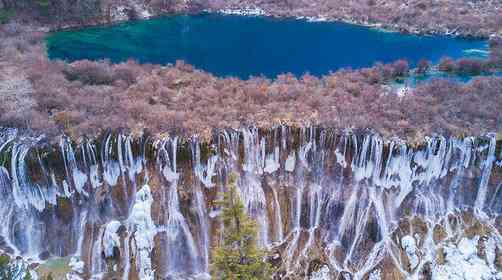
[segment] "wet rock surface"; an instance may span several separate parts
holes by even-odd
[[[217,132],[209,149],[201,149],[197,138],[184,139],[173,136],[155,140],[137,139],[127,135],[113,134],[77,145],[65,140],[53,153],[40,155],[36,141],[18,138],[13,131],[0,133],[0,159],[4,159],[0,168],[0,249],[12,255],[42,262],[63,257],[70,257],[71,277],[117,279],[208,279],[212,248],[221,242],[222,226],[216,201],[225,190],[228,174],[237,173],[239,191],[249,214],[257,220],[260,246],[271,249],[269,259],[277,269],[276,279],[467,279],[499,279],[502,275],[502,246],[498,222],[502,206],[498,191],[500,167],[492,163],[501,159],[496,153],[497,142],[494,136],[461,139],[440,137],[428,138],[421,146],[411,147],[400,141],[387,141],[372,133],[350,133],[314,127],[302,129],[280,126],[270,130],[247,129]],[[39,165],[29,165],[37,171],[28,173],[26,162],[36,158]],[[47,158],[62,158],[62,163],[53,166]]]

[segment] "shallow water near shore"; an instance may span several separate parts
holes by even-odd
[[[376,62],[390,62],[403,58],[409,60],[412,65],[422,58],[436,62],[443,56],[458,57],[482,57],[487,55],[488,46],[485,40],[462,39],[445,36],[421,36],[379,31],[371,28],[338,22],[310,22],[303,20],[211,14],[185,15],[168,16],[146,20],[128,22],[110,26],[92,27],[76,30],[58,32],[50,35],[46,42],[50,58],[71,61],[82,59],[108,59],[114,62],[120,62],[132,58],[142,63],[167,64],[182,60],[217,76],[236,76],[242,78],[262,75],[272,78],[279,74],[289,72],[299,76],[307,72],[319,76],[343,68],[358,68],[371,66]]]

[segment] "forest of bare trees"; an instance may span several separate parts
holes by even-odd
[[[21,31],[12,26],[3,26],[2,31],[3,38],[0,49],[2,70],[13,69],[11,74],[26,82],[23,98],[0,96],[0,125],[24,129],[27,133],[42,134],[52,137],[65,133],[75,137],[86,135],[94,135],[105,129],[124,129],[138,133],[147,130],[155,134],[176,130],[186,135],[195,133],[208,136],[213,128],[236,128],[249,124],[263,126],[285,123],[296,125],[313,124],[342,128],[371,128],[388,137],[397,136],[411,140],[433,133],[454,134],[480,134],[490,131],[502,131],[502,77],[492,76],[477,78],[465,84],[447,80],[436,80],[420,84],[402,97],[387,84],[395,78],[408,75],[410,71],[407,62],[402,60],[389,64],[376,64],[371,68],[356,70],[342,70],[319,78],[309,75],[298,77],[288,74],[280,75],[273,80],[259,77],[246,80],[235,78],[218,78],[182,62],[165,67],[158,65],[139,64],[133,61],[117,64],[102,61],[96,62],[84,60],[69,64],[48,59],[42,42],[43,34],[36,32]],[[491,58],[484,61],[449,60],[449,68],[444,71],[473,71],[471,67],[485,69],[500,64],[500,40],[492,43]],[[430,63],[422,61],[422,71],[426,71]]]
[[[499,0],[480,0],[476,1],[464,0],[443,0],[439,1],[433,0],[274,0],[270,1],[252,0],[209,0],[210,5],[216,8],[223,7],[259,7],[269,14],[279,16],[298,16],[317,17],[369,24],[376,24],[388,29],[393,29],[405,32],[422,33],[446,33],[470,36],[485,36],[501,32],[502,20],[502,13]]]

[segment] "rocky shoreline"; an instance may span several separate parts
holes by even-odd
[[[389,0],[391,1],[373,0],[365,2],[359,1],[340,1],[336,0],[328,1],[319,0],[291,1],[280,2],[276,1],[264,2],[253,0],[238,0],[225,2],[212,8],[214,10],[245,10],[252,11],[256,9],[261,10],[264,15],[282,18],[301,18],[324,21],[338,21],[374,27],[381,28],[387,30],[416,34],[441,34],[466,37],[480,37],[487,38],[492,35],[502,34],[501,26],[500,5],[492,2],[473,3],[469,1],[451,1],[447,0],[438,2],[415,0],[407,1]]]
[[[321,0],[307,0],[304,4],[286,5],[275,1],[264,3],[253,0],[218,1],[210,0],[202,4],[195,1],[174,1],[168,6],[159,6],[143,0],[133,0],[117,3],[107,0],[102,0],[100,9],[93,14],[84,18],[50,19],[40,21],[24,14],[23,20],[31,22],[41,30],[47,32],[89,26],[113,24],[126,21],[176,14],[197,14],[208,12],[233,15],[250,16],[265,16],[279,18],[290,18],[303,19],[309,21],[337,21],[390,31],[421,35],[444,35],[471,38],[488,38],[492,36],[502,36],[502,30],[498,25],[497,4],[478,4],[471,6],[463,2],[451,3],[447,1],[440,4],[427,4],[411,2],[404,6],[399,6],[399,1],[395,0],[384,2],[377,0],[371,0],[369,4],[360,5],[352,1],[345,2],[337,0],[330,2],[325,2]],[[458,21],[453,21],[449,16],[454,13],[458,13]],[[420,9],[413,6],[417,5]]]
[[[204,12],[228,15],[249,16],[260,16],[271,17],[281,19],[286,19],[293,18],[299,20],[305,20],[309,22],[340,22],[373,28],[387,32],[398,32],[406,34],[425,35],[444,35],[462,38],[483,39],[487,39],[497,35],[496,33],[486,34],[475,34],[460,31],[459,28],[451,29],[446,28],[430,29],[425,29],[415,28],[408,26],[396,24],[374,23],[368,21],[357,19],[342,17],[334,17],[322,15],[313,16],[309,16],[298,14],[285,15],[280,13],[269,12],[256,7],[248,7],[241,9],[223,9],[217,10],[207,9],[202,11]]]
[[[94,26],[103,26],[117,24],[133,20],[145,20],[157,17],[181,14],[192,14],[213,13],[226,15],[249,16],[260,16],[271,17],[279,19],[290,19],[305,20],[309,22],[339,22],[363,26],[380,30],[386,32],[397,32],[405,34],[424,35],[422,36],[433,35],[443,35],[461,38],[482,39],[488,39],[495,36],[502,36],[502,33],[489,33],[473,34],[469,32],[463,32],[457,28],[453,29],[444,28],[432,29],[423,29],[397,24],[373,23],[368,21],[339,17],[332,17],[320,15],[318,16],[292,15],[287,15],[271,13],[258,8],[246,8],[244,9],[205,9],[198,11],[190,11],[192,12],[183,11],[172,13],[151,14],[147,11],[141,17],[130,18],[126,15],[119,12],[111,19],[104,19],[91,21],[84,24],[80,23],[69,23],[60,26],[52,25],[40,25],[36,30],[44,32],[52,32],[82,28]]]

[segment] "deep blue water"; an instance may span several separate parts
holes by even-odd
[[[143,63],[167,64],[182,59],[198,68],[208,71],[218,76],[237,76],[243,78],[262,75],[272,78],[279,74],[289,72],[299,76],[307,72],[316,75],[321,75],[343,68],[358,68],[370,66],[377,62],[391,62],[401,58],[407,59],[413,64],[423,57],[436,62],[443,56],[449,56],[455,58],[474,55],[472,50],[487,51],[487,42],[482,40],[471,40],[454,38],[446,36],[420,36],[381,31],[365,27],[335,22],[310,22],[292,19],[277,19],[262,17],[249,17],[206,14],[193,16],[186,15],[170,16],[141,21],[129,22],[111,26],[94,27],[54,33],[47,40],[49,56],[70,61],[81,59],[102,59],[107,58],[114,62],[118,62],[133,58]]]

